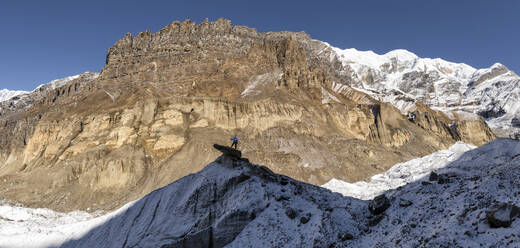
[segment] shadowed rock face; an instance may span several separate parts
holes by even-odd
[[[434,152],[459,140],[479,145],[493,139],[494,135],[482,120],[464,122],[454,121],[426,107],[417,110],[429,115],[411,122],[390,104],[380,102],[344,84],[341,91],[331,90],[335,82],[349,82],[349,76],[338,70],[339,62],[333,57],[330,48],[305,34],[288,32],[260,33],[251,28],[231,25],[230,21],[221,19],[215,22],[205,22],[197,25],[191,22],[174,22],[156,33],[144,32],[134,37],[127,35],[108,50],[105,66],[98,77],[81,76],[55,89],[33,92],[21,103],[3,102],[0,119],[0,193],[3,197],[20,201],[29,206],[42,206],[60,210],[83,209],[111,209],[202,168],[220,154],[210,146],[214,143],[225,143],[234,135],[240,136],[242,153],[255,162],[265,164],[275,171],[312,184],[323,184],[333,177],[348,181],[361,180],[386,169],[395,163]],[[451,124],[458,124],[457,129],[450,129]]]

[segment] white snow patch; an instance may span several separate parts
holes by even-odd
[[[115,97],[107,91],[105,90],[103,91],[110,97],[113,102],[115,101]]]
[[[65,213],[56,212],[48,209],[36,209],[6,205],[0,201],[0,247],[24,248],[58,246],[72,239],[78,239],[94,228],[104,223],[113,217],[123,212],[135,203],[131,202],[119,209],[113,212],[103,215],[99,213],[90,214],[86,212],[76,211]]]
[[[342,102],[340,100],[325,89],[322,86],[322,104],[327,104],[332,102],[336,102],[338,103]]]
[[[403,163],[399,163],[395,165],[387,171],[381,174],[374,175],[369,182],[362,181],[354,183],[349,183],[337,179],[333,179],[321,186],[342,194],[346,196],[350,196],[364,200],[368,200],[388,190],[397,188],[404,185],[415,181],[423,177],[433,171],[444,167],[457,159],[464,153],[477,147],[458,142],[445,150],[441,150],[421,158],[414,159]]]
[[[250,79],[246,88],[241,94],[242,97],[248,96],[252,96],[257,95],[261,93],[261,87],[269,83],[282,78],[283,74],[284,73],[269,72],[271,73],[267,73],[255,76]]]

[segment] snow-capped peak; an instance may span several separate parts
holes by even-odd
[[[491,69],[496,68],[505,68],[506,66],[500,63],[497,62],[495,63],[491,66]]]
[[[381,56],[377,54],[372,51],[360,51],[354,48],[347,49],[343,50],[338,48],[332,47],[333,51],[335,51],[339,58],[344,64],[355,63],[367,66],[375,67],[379,67],[383,61],[381,61]]]
[[[516,131],[511,123],[513,118],[520,118],[520,77],[500,63],[495,63],[491,67],[478,70],[464,63],[454,63],[438,58],[421,58],[411,52],[401,49],[394,50],[382,55],[377,54],[372,51],[360,51],[353,48],[345,49],[340,49],[325,43],[343,65],[342,71],[352,79],[347,82],[336,82],[340,84],[346,84],[357,89],[365,89],[370,91],[370,95],[377,99],[394,104],[405,114],[410,110],[415,110],[412,106],[415,101],[419,101],[435,109],[445,112],[449,116],[454,116],[451,112],[458,112],[457,116],[466,116],[462,112],[478,114],[484,118],[495,132],[500,136],[510,135]],[[404,103],[400,94],[389,94],[389,92],[401,93],[412,100]]]
[[[419,58],[417,55],[407,50],[401,49],[395,49],[397,50],[393,50],[383,55],[384,57],[391,58],[395,58],[399,61],[406,61],[415,60]]]

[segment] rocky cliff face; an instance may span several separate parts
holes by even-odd
[[[127,35],[108,50],[105,67],[99,75],[86,74],[55,86],[37,90],[25,96],[27,100],[17,105],[11,101],[2,102],[0,121],[0,191],[3,196],[31,205],[46,206],[56,209],[113,208],[200,169],[217,156],[209,144],[227,142],[232,135],[238,135],[244,155],[256,162],[265,164],[275,171],[314,184],[322,184],[334,177],[348,181],[364,179],[387,168],[397,162],[424,155],[449,146],[458,140],[478,145],[494,139],[494,135],[481,119],[450,118],[425,106],[419,108],[412,119],[390,104],[378,100],[345,84],[336,84],[350,79],[339,69],[341,65],[323,43],[312,40],[305,33],[258,33],[252,28],[231,25],[230,21],[221,19],[215,22],[205,22],[197,25],[189,21],[175,22],[156,33],[144,32],[135,36]]]

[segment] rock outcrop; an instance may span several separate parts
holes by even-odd
[[[223,155],[229,156],[240,159],[242,154],[240,150],[233,149],[233,148],[216,144],[214,144],[213,147],[223,153]]]
[[[390,207],[390,201],[384,194],[376,197],[369,203],[368,208],[370,211],[372,213],[376,215],[382,214],[384,211]]]
[[[504,227],[510,227],[513,221],[520,213],[520,208],[511,204],[503,203],[496,207],[490,210],[486,211],[486,218],[489,223],[491,227],[495,228]]]
[[[416,121],[411,121],[391,104],[382,102],[345,84],[338,86],[337,82],[348,82],[349,78],[337,68],[341,65],[322,44],[303,33],[282,32],[272,33],[258,33],[255,29],[232,25],[229,20],[221,19],[215,22],[194,23],[189,21],[172,23],[156,33],[144,32],[135,36],[127,35],[108,50],[105,66],[99,76],[88,74],[48,87],[42,87],[23,97],[25,101],[0,103],[0,195],[33,206],[42,206],[60,210],[83,209],[111,209],[200,169],[219,154],[209,144],[226,143],[233,134],[240,137],[243,155],[258,163],[266,164],[274,171],[313,184],[322,184],[334,177],[347,181],[362,180],[388,168],[393,164],[445,148],[458,140],[479,145],[495,138],[484,122],[460,122],[438,114],[424,115],[433,111],[424,105]]]

